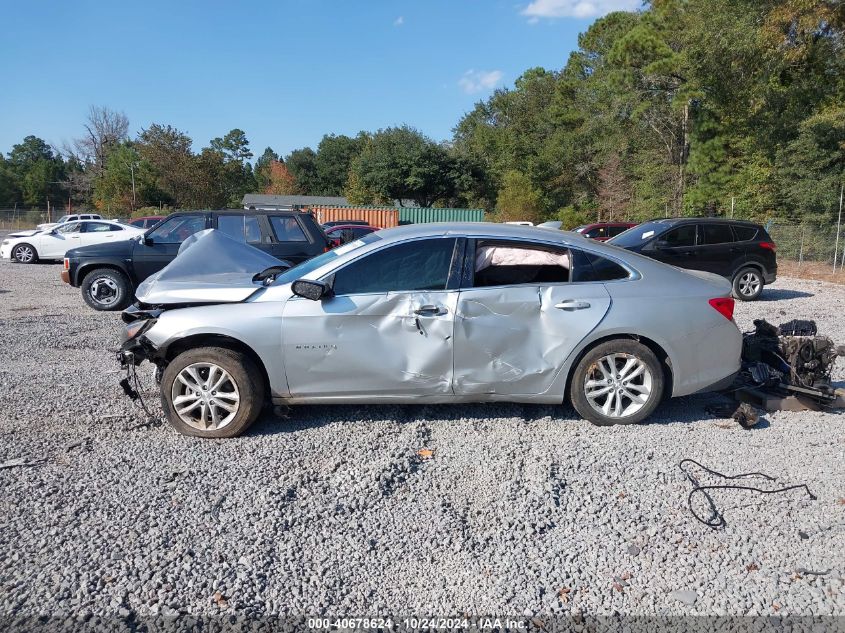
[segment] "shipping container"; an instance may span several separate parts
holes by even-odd
[[[399,223],[399,213],[397,209],[393,208],[361,207],[328,207],[318,206],[309,208],[316,216],[318,223],[335,222],[346,220],[366,221],[369,225],[384,228],[396,227]]]
[[[411,208],[399,207],[399,224],[413,224],[439,222],[484,222],[484,209],[434,208]]]

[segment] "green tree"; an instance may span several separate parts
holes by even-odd
[[[502,186],[498,193],[496,206],[497,212],[497,218],[501,221],[528,221],[535,223],[542,221],[543,215],[542,194],[533,184],[528,176],[512,169],[504,174]]]
[[[285,158],[284,163],[287,169],[293,177],[296,183],[296,188],[299,193],[303,195],[324,195],[317,173],[316,161],[317,155],[309,146],[305,148],[294,150]]]
[[[346,185],[351,164],[361,154],[368,140],[368,135],[362,132],[357,137],[353,138],[343,135],[325,135],[319,143],[314,162],[316,182],[313,190],[320,195],[335,196],[341,195]]]

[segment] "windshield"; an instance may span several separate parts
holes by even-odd
[[[68,215],[66,215],[61,217],[55,222],[58,224],[66,222],[71,217]]]
[[[609,240],[608,243],[625,248],[637,247],[641,245],[664,232],[668,227],[666,224],[658,222],[646,222],[627,230],[615,237]]]
[[[328,251],[320,255],[295,266],[276,277],[274,285],[290,283],[315,270],[339,256],[356,249],[362,246],[376,241],[383,238],[375,233],[370,233],[357,240],[348,243],[333,250]]]

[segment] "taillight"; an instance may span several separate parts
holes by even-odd
[[[768,249],[774,251],[776,251],[776,244],[773,242],[760,242],[759,245],[761,248]]]
[[[64,270],[69,270],[69,258],[64,258],[63,262],[63,266]]]
[[[728,320],[732,320],[733,316],[735,302],[733,298],[726,298],[714,298],[709,300],[708,303]]]

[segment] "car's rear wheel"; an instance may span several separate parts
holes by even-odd
[[[635,340],[625,339],[616,339],[599,344],[585,355],[577,365],[571,380],[570,399],[577,412],[583,417],[594,424],[602,426],[638,423],[652,414],[662,398],[665,384],[664,374],[661,364],[651,349]]]
[[[758,299],[763,290],[764,284],[763,276],[758,269],[748,267],[740,270],[733,279],[733,293],[736,298],[745,301],[752,301]]]
[[[131,284],[125,274],[115,269],[102,268],[92,271],[85,276],[82,285],[82,292],[85,302],[94,309],[100,311],[109,311],[120,310],[128,306],[132,298]]]
[[[244,432],[254,421],[263,407],[265,394],[263,377],[254,362],[245,354],[220,347],[201,347],[181,353],[167,365],[161,380],[161,399],[163,408],[171,424],[182,434],[201,437],[218,438],[236,437]]]
[[[26,243],[22,243],[15,246],[12,250],[12,259],[20,263],[28,264],[29,263],[36,263],[39,258],[36,249],[31,245]]]

